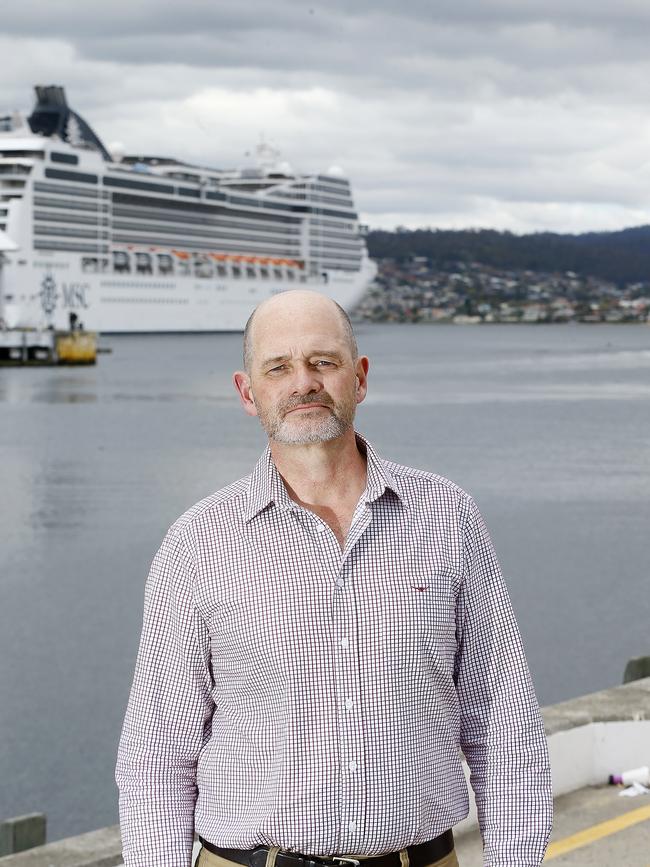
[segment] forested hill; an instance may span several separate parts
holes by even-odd
[[[377,230],[370,231],[367,239],[370,256],[374,259],[390,258],[400,261],[416,256],[427,256],[439,270],[453,270],[458,262],[476,262],[503,270],[529,270],[549,273],[571,271],[581,275],[591,275],[622,285],[650,280],[650,226],[642,226],[614,232],[594,232],[576,235],[545,233],[520,235],[492,230],[397,230],[393,232]]]

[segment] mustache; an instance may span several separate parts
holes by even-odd
[[[335,405],[333,400],[327,392],[322,392],[315,394],[298,395],[291,398],[282,405],[281,410],[284,414],[298,406],[305,405],[313,403],[323,405],[333,409]]]

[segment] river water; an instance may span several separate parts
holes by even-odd
[[[265,442],[260,428],[239,408],[229,376],[239,365],[241,335],[107,337],[113,354],[101,356],[95,369],[0,369],[0,525],[2,529],[0,601],[0,819],[45,810],[50,840],[117,822],[113,764],[139,637],[144,577],[166,527],[193,502],[251,470]],[[546,704],[620,683],[627,658],[650,653],[649,533],[650,527],[650,328],[643,326],[451,326],[363,325],[358,328],[359,349],[371,357],[369,396],[358,412],[357,426],[386,457],[445,475],[473,494],[485,516],[508,582],[541,704]]]

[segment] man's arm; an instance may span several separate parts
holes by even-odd
[[[457,649],[455,675],[461,715],[461,746],[469,765],[484,847],[484,862],[487,867],[536,867],[542,862],[552,824],[552,795],[549,756],[543,723],[505,583],[485,525],[474,501],[470,497],[463,505],[464,576],[457,604]]]
[[[214,707],[210,693],[211,688],[209,632],[193,601],[194,564],[181,536],[172,527],[155,557],[146,583],[143,625],[134,678],[119,747],[115,780],[120,790],[120,819],[125,867],[190,867],[193,842],[197,759],[204,742]]]

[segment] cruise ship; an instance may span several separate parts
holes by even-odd
[[[253,306],[273,294],[300,287],[323,291],[349,311],[377,272],[369,257],[348,181],[336,167],[321,174],[296,174],[267,146],[261,149],[255,166],[233,170],[212,169],[161,156],[128,156],[109,150],[82,117],[69,107],[62,86],[37,86],[35,107],[29,117],[18,113],[0,116],[0,243],[0,259],[0,325],[11,328],[68,328],[70,323],[101,332],[185,332],[242,330]]]

